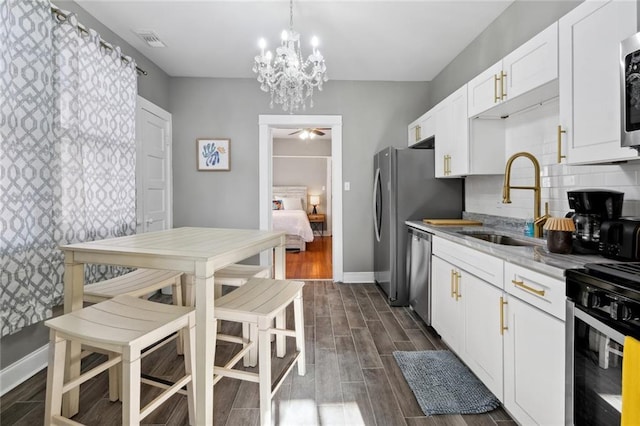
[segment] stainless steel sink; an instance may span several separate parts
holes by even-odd
[[[515,238],[510,236],[491,233],[473,233],[461,232],[461,234],[485,241],[495,244],[513,246],[528,246],[533,247],[538,246],[543,244],[536,242]]]

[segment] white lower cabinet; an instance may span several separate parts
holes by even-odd
[[[498,304],[503,290],[478,277],[489,279],[497,276],[502,282],[502,261],[475,250],[462,247],[457,244],[436,238],[434,240],[434,255],[432,259],[432,325],[449,346],[493,393],[502,401],[503,394],[502,339],[498,328],[500,311]]]
[[[564,424],[565,381],[565,326],[564,322],[514,297],[509,297],[505,307],[506,323],[507,328],[504,332],[504,406],[520,424],[559,425]]]
[[[502,403],[519,424],[560,425],[564,424],[565,365],[564,280],[559,280],[436,236],[433,241],[432,272],[432,325],[446,343]]]

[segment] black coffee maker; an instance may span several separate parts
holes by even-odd
[[[585,190],[567,191],[568,200],[570,208],[574,209],[573,217],[576,229],[573,235],[573,250],[576,253],[587,254],[597,254],[599,249],[600,231],[600,226],[603,221],[617,219],[621,217],[624,193],[616,191],[603,190],[599,189],[583,189]]]

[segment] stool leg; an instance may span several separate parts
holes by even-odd
[[[270,325],[270,321],[261,320],[258,325],[259,369],[259,388],[260,410],[260,424],[263,426],[271,425],[271,346],[269,329]]]
[[[58,416],[61,414],[62,402],[62,391],[64,379],[66,348],[67,340],[58,337],[55,330],[50,330],[50,341],[49,345],[46,393],[45,408],[45,424],[53,424],[52,420],[53,416]]]
[[[285,356],[286,352],[286,336],[280,334],[276,334],[276,353],[277,357],[281,358]],[[276,328],[281,329],[286,329],[286,310],[284,309],[276,315]]]
[[[121,372],[120,364],[118,364],[108,369],[109,387],[109,400],[112,402],[118,401],[122,397],[122,393],[120,380]],[[110,360],[119,356],[119,354],[113,352],[109,352],[108,357]]]
[[[140,395],[141,381],[140,350],[136,348],[124,347],[122,357],[122,383],[123,389],[122,408],[123,426],[139,425],[140,421]]]
[[[182,280],[181,276],[177,277],[172,285],[172,301],[174,305],[179,306],[183,306],[182,289],[181,280]],[[183,333],[181,329],[177,335],[176,343],[177,347],[177,354],[182,356],[183,352]]]
[[[184,351],[185,373],[187,375],[191,375],[191,381],[187,385],[187,399],[188,405],[189,425],[195,425],[195,384],[196,378],[193,372],[195,365],[195,321],[190,317],[188,329],[184,329]]]
[[[301,290],[293,301],[294,307],[294,314],[295,332],[296,348],[300,354],[297,362],[298,374],[303,377],[306,373],[305,341],[304,332],[304,327],[303,304],[302,292]]]

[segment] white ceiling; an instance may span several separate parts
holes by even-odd
[[[320,38],[320,49],[325,57],[329,80],[413,81],[430,81],[499,15],[511,4],[514,0],[415,0],[411,1],[329,0],[294,0],[294,29],[300,33],[304,56],[310,53],[310,41],[313,34]],[[279,41],[280,33],[289,25],[289,4],[287,0],[202,0],[198,1],[176,0],[74,0],[83,8],[156,64],[171,76],[239,78],[254,77],[251,69],[254,57],[258,52],[257,40],[264,36],[271,50]],[[134,34],[134,30],[153,30],[168,47],[159,49],[148,47]]]

